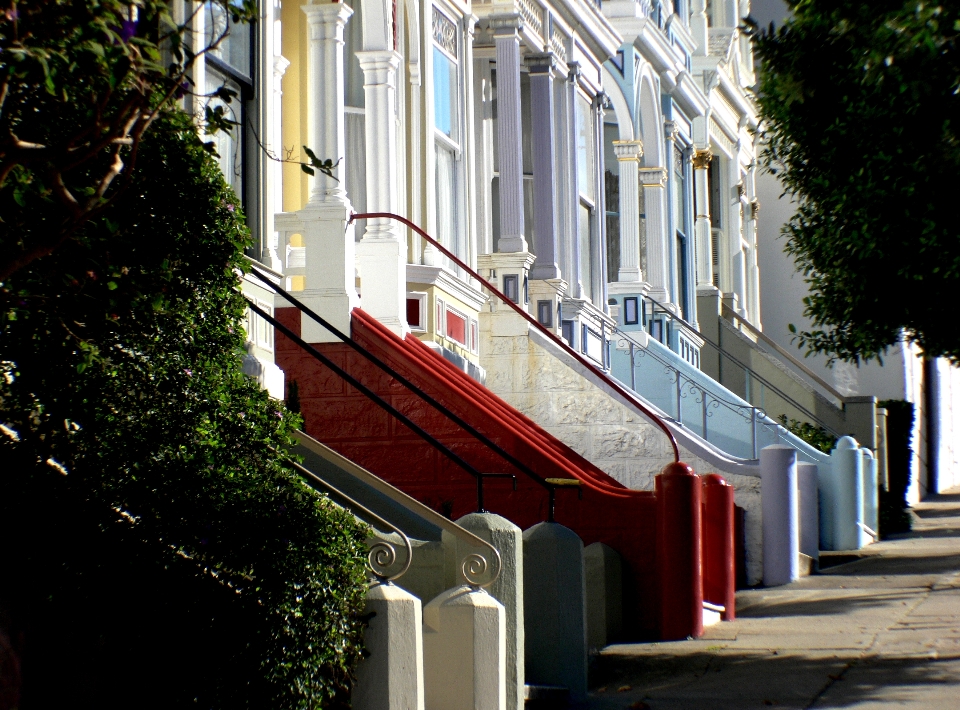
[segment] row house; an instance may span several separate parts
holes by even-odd
[[[259,246],[250,255],[280,272],[300,299],[346,330],[351,308],[359,306],[400,336],[411,332],[482,379],[480,314],[489,300],[477,283],[408,228],[384,217],[350,223],[353,213],[398,213],[420,226],[601,367],[607,365],[611,327],[644,327],[694,365],[699,362],[697,299],[713,294],[759,326],[754,183],[756,113],[744,89],[753,83],[750,47],[737,27],[749,4],[732,0],[599,0],[460,2],[454,0],[291,4],[265,0],[259,24],[233,27],[227,40],[198,68],[198,84],[214,89],[225,83],[242,97],[226,107],[243,129],[216,137],[222,168],[240,195]],[[336,162],[331,175],[303,173],[306,149]],[[228,20],[209,7],[197,42],[222,30]],[[304,324],[311,343],[329,339],[317,326]],[[266,334],[256,354],[270,360]]]

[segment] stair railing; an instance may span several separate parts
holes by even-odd
[[[321,444],[303,432],[297,431],[294,436],[302,446],[344,470],[359,481],[403,507],[413,511],[420,517],[475,549],[485,550],[491,561],[496,561],[496,571],[489,573],[491,578],[484,582],[480,581],[482,575],[490,569],[491,564],[483,555],[475,553],[468,554],[460,561],[460,570],[468,584],[475,588],[485,588],[491,586],[500,576],[502,569],[502,560],[498,551],[493,545],[462,527],[356,464]],[[308,472],[313,481],[320,478],[315,474]],[[403,534],[394,526],[386,523],[392,528]],[[319,480],[324,485],[330,486],[325,481]],[[404,534],[404,539],[409,541]]]
[[[556,488],[574,487],[576,479],[546,479],[535,472],[524,462],[506,450],[446,407],[435,398],[424,391],[373,354],[361,347],[349,336],[338,329],[272,280],[268,275],[255,266],[251,266],[251,272],[271,289],[363,357],[411,391],[438,411],[521,471],[549,494],[548,522],[554,522]],[[466,469],[476,477],[477,487],[478,512],[485,512],[484,479],[511,477],[516,491],[516,479],[513,474],[501,473],[480,473],[471,466]],[[378,400],[378,404],[409,426],[410,420],[369,390],[363,387],[362,393]],[[443,452],[458,463],[463,460],[415,424],[412,428],[433,445],[442,447]],[[273,324],[277,323],[276,319],[268,315],[248,299],[252,309]],[[294,335],[295,342],[303,348],[306,343]],[[281,331],[291,337],[289,329],[281,326]],[[337,374],[346,372],[336,367]],[[578,495],[582,499],[582,489]]]
[[[410,569],[413,556],[412,545],[407,535],[400,529],[364,506],[321,477],[290,458],[285,461],[304,477],[324,488],[339,505],[346,508],[359,518],[373,527],[377,525],[390,530],[399,535],[406,550],[405,563],[398,573],[390,575],[388,571],[397,561],[397,553],[395,546],[386,540],[378,539],[371,543],[367,559],[368,566],[378,583],[391,582],[400,578]]]
[[[647,296],[642,297],[652,303],[657,309],[657,315],[666,315],[669,319],[674,320],[692,332],[709,347],[718,353],[721,358],[725,358],[746,372],[750,380],[755,380],[802,413],[818,426],[820,426],[838,438],[842,436],[808,409],[757,373],[737,358],[727,352],[718,344],[707,338],[684,319],[671,312],[668,308],[656,300]],[[629,340],[630,334],[615,327],[614,331],[621,336],[626,336]],[[762,407],[757,407],[758,411],[763,411]]]
[[[483,478],[510,478],[515,482],[515,475],[508,473],[485,473],[480,471],[426,431],[409,418],[344,370],[315,348],[304,341],[290,329],[247,298],[249,308],[260,316],[318,361],[410,429],[437,450],[475,478],[477,485],[478,512],[485,512]]]
[[[414,231],[480,283],[505,304],[512,309],[532,326],[549,338],[566,353],[574,358],[578,363],[592,372],[642,414],[651,421],[667,436],[673,450],[675,463],[680,461],[679,445],[669,428],[656,413],[639,403],[634,398],[621,384],[590,362],[563,340],[540,323],[438,241],[408,219],[392,213],[384,212],[351,214],[350,222],[360,219],[379,219],[383,218],[396,220]]]

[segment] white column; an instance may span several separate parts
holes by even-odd
[[[319,172],[312,178],[313,186],[307,206],[297,213],[304,245],[304,289],[299,295],[302,301],[343,332],[349,333],[351,310],[359,305],[355,284],[355,252],[354,229],[349,222],[351,207],[342,183]],[[308,22],[307,102],[308,106],[307,145],[322,159],[339,160],[345,153],[343,29],[353,10],[341,3],[333,4],[310,4],[302,7]],[[333,342],[339,340],[303,314],[301,318],[301,335],[308,343]],[[343,174],[337,167],[333,171],[335,175]]]
[[[668,256],[665,241],[667,231],[666,208],[666,186],[667,170],[662,167],[640,167],[640,178],[644,193],[647,256],[646,262],[647,268],[646,280],[651,284],[650,296],[661,302],[667,301]]]
[[[526,252],[523,192],[521,96],[520,85],[520,66],[519,21],[517,17],[491,21],[495,37],[497,70],[497,112],[500,210],[500,236],[498,246],[501,252]]]
[[[371,212],[397,212],[397,161],[391,158],[397,154],[396,82],[401,56],[392,49],[356,52],[364,76],[366,145],[377,147],[366,152],[366,185],[367,209]],[[357,249],[360,270],[362,303],[364,310],[401,337],[406,333],[406,246],[397,223],[385,218],[367,220],[365,232]]]
[[[337,161],[345,155],[343,29],[353,10],[343,3],[306,4],[302,8],[308,19],[308,44],[307,89],[308,103],[307,144],[319,158]],[[313,203],[335,203],[348,204],[343,183],[318,171],[313,179],[313,187],[309,201]],[[341,173],[339,166],[332,172],[338,177]]]
[[[690,30],[696,43],[695,56],[707,56],[709,49],[709,23],[706,11],[706,0],[692,0],[691,7],[690,26]]]
[[[709,148],[695,150],[692,160],[694,172],[694,183],[696,211],[694,232],[696,243],[696,285],[698,291],[705,290],[710,291],[714,289],[712,278],[712,240],[708,178],[712,154]]]
[[[529,58],[531,81],[531,103],[538,108],[533,113],[533,141],[535,221],[534,234],[536,259],[530,277],[534,279],[559,279],[557,226],[555,221],[557,201],[555,116],[553,89],[556,62],[552,54]]]
[[[639,161],[642,155],[642,142],[638,140],[614,141],[613,145],[619,167],[620,263],[618,282],[641,282],[643,278],[640,267]],[[612,239],[615,235],[608,235],[608,239]]]

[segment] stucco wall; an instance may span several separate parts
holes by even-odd
[[[630,488],[653,491],[654,477],[672,458],[671,448],[665,434],[623,399],[604,387],[540,334],[527,329],[527,325],[512,313],[481,313],[481,365],[487,372],[486,386],[606,473]],[[748,584],[758,584],[762,579],[762,522],[760,502],[760,480],[753,468],[722,459],[706,442],[698,443],[688,431],[681,428],[675,433],[681,445],[681,459],[700,473],[719,472],[735,489],[736,504],[746,510],[745,539]]]

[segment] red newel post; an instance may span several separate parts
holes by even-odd
[[[701,480],[689,465],[678,462],[667,465],[657,478],[658,504],[658,537],[657,556],[660,581],[661,635],[662,640],[675,640],[700,637],[703,632],[703,604],[702,553],[702,485]]]
[[[734,490],[719,474],[710,474],[703,477],[703,508],[704,512],[703,531],[703,596],[706,601],[726,607],[722,616],[723,620],[735,620],[735,575]]]

